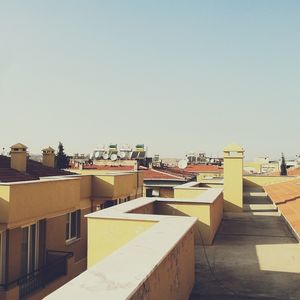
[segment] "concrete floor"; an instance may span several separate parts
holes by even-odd
[[[204,247],[200,246],[196,247],[196,284],[189,300],[203,299],[300,299],[300,245],[294,238],[280,215],[269,202],[268,198],[261,196],[259,204],[255,195],[253,207],[251,200],[247,200],[246,211],[242,213],[226,213],[213,245]]]

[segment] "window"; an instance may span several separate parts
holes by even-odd
[[[68,241],[73,240],[79,238],[80,220],[80,210],[78,210],[67,214],[66,217],[66,240]]]
[[[36,269],[37,269],[38,263],[38,224],[32,224],[30,225],[22,228],[21,252],[21,271],[22,275],[32,272]]]
[[[5,250],[7,249],[5,248],[6,242],[5,244],[6,239],[5,236],[6,238],[5,232],[0,232],[0,284],[3,284],[5,280],[4,276],[5,274],[5,265],[6,261],[5,259],[6,255]]]

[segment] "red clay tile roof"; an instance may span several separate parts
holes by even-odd
[[[134,166],[109,166],[93,165],[87,165],[83,167],[85,168],[83,169],[91,169],[100,170],[117,171],[130,171],[134,170]]]
[[[298,234],[300,237],[300,179],[296,179],[290,181],[271,185],[265,186],[264,189],[271,199],[278,207],[281,212],[288,221],[293,228]]]
[[[144,170],[142,171],[144,175],[144,180],[158,179],[175,180],[183,180],[185,179],[181,176],[179,176],[171,174],[161,171],[160,171],[153,169],[147,169],[149,170]]]
[[[287,174],[290,176],[300,176],[300,167],[296,167],[298,168],[288,168],[287,170]],[[279,176],[280,174],[280,172],[278,171],[274,171],[276,172],[269,173],[265,175],[274,176]]]
[[[37,180],[41,177],[53,176],[72,175],[73,173],[66,171],[53,168],[45,166],[41,163],[28,159],[27,164],[27,168],[26,173],[20,172],[16,170],[10,168],[10,157],[0,155],[0,182],[13,182],[20,181]]]
[[[218,166],[214,165],[188,165],[185,171],[190,172],[196,172],[194,173],[201,172],[218,172],[223,173],[223,167]]]

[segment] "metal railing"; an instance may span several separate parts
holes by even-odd
[[[23,299],[30,294],[35,291],[46,286],[46,285],[60,277],[67,274],[67,262],[68,258],[73,256],[73,252],[51,251],[47,251],[46,256],[46,264],[42,267],[19,278],[11,282],[2,285],[0,286],[6,290],[16,285],[20,286],[19,287],[19,299]]]

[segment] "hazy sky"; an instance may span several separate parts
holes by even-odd
[[[59,141],[63,142],[68,153],[81,152],[90,152],[94,146],[111,143],[146,143],[151,153],[158,152],[163,156],[182,157],[188,150],[204,151],[208,154],[220,154],[225,145],[232,142],[239,143],[245,148],[248,158],[263,154],[278,158],[282,151],[289,157],[300,153],[300,1],[241,1],[174,1],[153,0],[123,1],[26,1],[0,0],[0,82],[1,124],[0,147],[8,147],[16,142],[25,143],[31,152],[39,153],[41,148],[50,145],[56,148]]]

